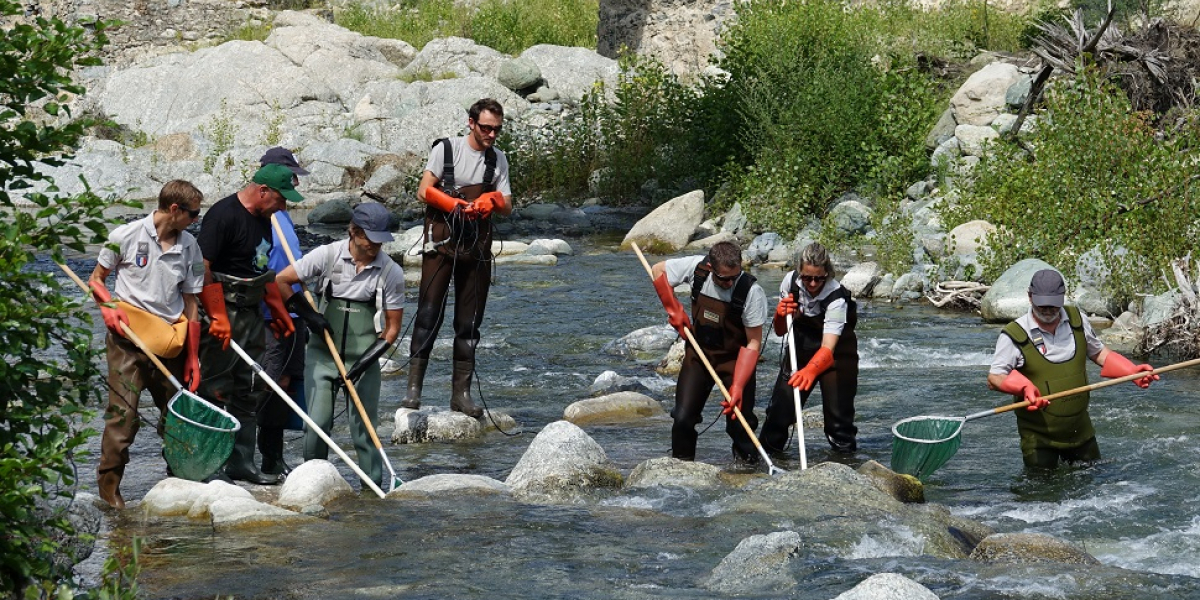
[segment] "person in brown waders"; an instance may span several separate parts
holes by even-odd
[[[768,314],[765,294],[754,277],[742,271],[740,247],[731,242],[719,242],[706,255],[667,260],[655,264],[652,269],[655,288],[668,314],[670,324],[685,337],[684,328],[693,329],[694,336],[730,393],[730,402],[722,402],[727,434],[733,439],[732,452],[736,459],[755,464],[759,459],[755,446],[743,427],[734,421],[733,406],[739,407],[752,431],[758,424],[753,411],[755,399],[755,373],[762,342],[762,330]],[[672,433],[672,456],[683,460],[694,461],[698,436],[695,426],[703,421],[703,409],[716,383],[690,343],[686,350],[676,388]],[[685,283],[691,286],[692,316],[690,322],[674,292],[674,286]]]
[[[509,215],[512,209],[508,162],[505,153],[493,147],[503,127],[503,109],[497,101],[485,97],[468,108],[468,135],[461,137],[438,139],[433,146],[416,195],[427,204],[424,226],[422,270],[418,304],[411,341],[408,389],[402,406],[413,410],[420,407],[424,379],[434,341],[442,324],[450,283],[455,286],[453,359],[451,409],[478,418],[484,411],[472,402],[470,387],[475,368],[475,357],[491,276],[492,214]]]
[[[137,408],[141,391],[149,390],[160,415],[158,426],[160,432],[174,387],[141,350],[124,336],[120,323],[129,326],[174,375],[194,392],[200,383],[199,351],[200,329],[196,295],[203,287],[204,261],[195,237],[183,230],[199,218],[203,194],[189,182],[175,179],[162,186],[157,209],[146,217],[112,230],[88,282],[98,303],[109,334],[105,337],[109,391],[98,471],[99,497],[118,510],[126,506],[119,488],[129,457],[129,449],[140,427]],[[116,304],[105,283],[111,272],[115,274]]]
[[[796,338],[797,365],[805,365],[792,373],[790,357],[784,354],[759,439],[768,452],[783,452],[789,438],[789,429],[796,419],[793,387],[800,390],[802,405],[806,403],[815,385],[820,384],[826,438],[834,452],[850,454],[856,451],[855,400],[858,381],[859,359],[854,329],[857,319],[857,306],[849,291],[836,280],[832,261],[826,249],[818,243],[812,243],[800,251],[795,270],[786,274],[780,285],[781,299],[777,306],[773,323],[776,334],[782,336],[788,333],[786,319],[791,314],[794,318],[791,334]]]

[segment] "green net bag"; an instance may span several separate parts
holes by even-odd
[[[894,436],[892,448],[891,469],[896,472],[912,475],[923,480],[947,462],[957,451],[961,442],[961,430],[966,419],[962,417],[949,417],[920,416],[904,419],[895,424],[892,429]]]
[[[232,451],[235,433],[240,429],[240,424],[232,415],[211,403],[182,389],[169,401],[164,434],[164,456],[174,476],[195,481],[201,481],[215,473],[227,460]]]

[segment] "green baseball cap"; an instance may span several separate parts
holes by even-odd
[[[303,202],[303,196],[296,191],[293,182],[293,171],[286,166],[279,164],[268,164],[261,167],[255,174],[252,181],[259,184],[265,185],[279,192],[287,200],[293,202]]]

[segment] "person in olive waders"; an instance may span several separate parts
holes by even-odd
[[[416,195],[427,204],[424,225],[422,270],[417,311],[411,340],[408,388],[402,407],[420,409],[424,380],[432,347],[443,320],[449,288],[453,281],[455,291],[453,327],[454,331],[451,409],[478,418],[484,411],[472,402],[470,386],[475,369],[475,358],[491,277],[492,218],[494,214],[509,215],[512,209],[508,162],[504,152],[493,147],[503,127],[503,108],[496,100],[485,98],[474,103],[467,111],[468,135],[460,137],[440,139],[434,143]]]
[[[988,387],[1031,402],[1025,411],[1016,411],[1023,462],[1028,467],[1050,469],[1056,467],[1060,460],[1069,463],[1094,461],[1101,457],[1089,413],[1089,395],[1087,391],[1049,402],[1040,397],[1088,385],[1085,360],[1090,360],[1101,367],[1101,377],[1116,378],[1154,370],[1149,364],[1134,365],[1129,359],[1107,348],[1097,337],[1090,324],[1077,307],[1064,305],[1066,286],[1061,274],[1053,269],[1043,269],[1033,274],[1028,291],[1030,311],[1006,326],[999,337],[987,379]],[[1146,389],[1159,375],[1149,375],[1131,382]]]
[[[201,342],[201,364],[203,379],[199,395],[222,406],[242,424],[235,437],[233,450],[225,466],[225,473],[230,479],[259,484],[278,484],[279,477],[262,473],[254,460],[257,432],[257,409],[268,388],[255,375],[255,371],[228,346],[233,339],[254,361],[261,361],[265,351],[264,334],[265,324],[259,303],[265,303],[271,315],[271,327],[277,338],[293,335],[294,327],[274,280],[276,274],[268,268],[273,237],[270,215],[285,208],[286,201],[299,202],[304,198],[295,190],[292,171],[284,165],[269,164],[261,167],[242,190],[219,201],[210,208],[202,222],[198,242],[205,258],[207,284],[200,293],[200,302],[211,324]]]
[[[789,439],[789,427],[796,422],[793,388],[801,390],[801,404],[806,403],[815,385],[820,384],[826,438],[834,452],[853,453],[856,449],[856,427],[854,423],[859,361],[854,330],[857,319],[857,306],[849,291],[836,280],[832,261],[826,248],[813,242],[800,251],[795,270],[786,274],[780,285],[781,297],[776,309],[773,324],[777,336],[787,334],[787,315],[793,315],[792,335],[794,336],[798,365],[805,365],[793,373],[790,358],[785,352],[766,414],[760,440],[767,452],[782,452]]]
[[[754,277],[742,271],[740,247],[731,242],[720,242],[712,247],[707,255],[673,259],[657,263],[652,268],[655,288],[668,314],[669,323],[685,338],[684,329],[692,329],[694,336],[730,394],[730,400],[722,402],[734,457],[753,464],[760,459],[752,440],[733,414],[733,407],[737,405],[752,431],[758,424],[753,411],[755,398],[755,373],[762,342],[762,329],[768,315],[765,294]],[[715,382],[690,343],[686,347],[676,389],[671,446],[672,457],[690,461],[695,459],[698,435],[695,426],[703,421],[703,410]],[[690,284],[692,304],[690,321],[674,293],[675,285]]]

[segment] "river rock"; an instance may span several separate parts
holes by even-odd
[[[986,148],[1001,136],[997,130],[989,126],[963,124],[956,127],[954,136],[958,139],[960,149],[964,155],[980,157],[985,155]]]
[[[215,496],[207,494],[207,490],[219,490],[215,497],[237,497],[254,499],[250,492],[240,487],[216,479],[208,484],[176,478],[167,478],[156,484],[143,498],[142,507],[147,515],[163,517],[189,515],[198,499],[203,496],[209,504]],[[198,513],[207,514],[207,507]]]
[[[308,222],[313,224],[336,225],[341,225],[350,223],[353,216],[353,209],[348,201],[341,199],[337,199],[324,202],[312,210],[307,217]]]
[[[449,37],[430,40],[401,72],[400,76],[418,79],[427,76],[444,80],[449,74],[458,79],[482,76],[496,78],[501,64],[506,60],[505,56],[496,50],[480,45],[469,39],[458,37]]]
[[[289,524],[301,521],[314,521],[312,517],[250,499],[242,498],[223,498],[214,502],[210,507],[213,527],[219,530]]]
[[[639,420],[666,415],[662,405],[653,398],[637,392],[620,392],[609,395],[577,401],[565,408],[563,419],[579,426],[600,423],[618,423]]]
[[[955,279],[975,281],[979,281],[983,271],[978,259],[979,250],[983,245],[987,236],[996,230],[995,226],[983,220],[974,220],[960,225],[951,230],[947,236],[951,244],[947,249],[951,257],[955,259],[959,265],[958,270],[953,274]]]
[[[559,255],[573,255],[573,250],[567,241],[560,239],[536,239],[531,242],[525,252],[530,255],[539,255],[546,254],[558,256]]]
[[[529,245],[523,242],[512,240],[496,240],[492,242],[492,254],[496,257],[502,257],[519,255],[524,253],[528,250]]]
[[[904,503],[925,503],[923,483],[912,475],[897,473],[874,460],[870,460],[860,466],[856,471],[868,477],[877,488]]]
[[[395,430],[392,437],[393,443],[403,444],[479,438],[484,430],[480,420],[456,411],[423,409],[419,411],[400,407],[395,414]]]
[[[1022,76],[1017,67],[1011,64],[1002,62],[992,62],[970,76],[967,80],[951,98],[950,103],[956,122],[960,124],[987,126],[1002,112],[1007,112],[1006,93]]]
[[[525,49],[518,58],[530,61],[536,65],[543,80],[568,102],[574,104],[582,100],[583,96],[591,91],[597,82],[603,82],[607,90],[615,90],[619,73],[619,68],[616,60],[606,57],[586,48],[540,44]]]
[[[674,343],[678,333],[668,325],[663,324],[639,329],[632,332],[623,337],[608,343],[602,347],[601,352],[606,354],[627,356],[635,358],[640,354],[657,352],[667,349]]]
[[[558,421],[549,424],[538,434],[505,481],[513,490],[516,496],[527,501],[558,503],[575,501],[599,488],[616,488],[622,485],[622,476],[609,460],[602,447],[577,426],[566,421]]]
[[[1097,559],[1076,545],[1047,534],[1035,533],[998,533],[984,538],[969,556],[971,560],[983,562],[994,562],[1028,564],[1035,563],[1060,563],[1082,565],[1097,565],[1101,564]]]
[[[1011,267],[993,282],[989,290],[983,295],[980,305],[980,314],[984,321],[997,323],[1011,321],[1025,314],[1030,308],[1028,290],[1033,274],[1040,270],[1054,268],[1040,259],[1023,259]]]
[[[1152,328],[1161,324],[1171,317],[1182,298],[1182,293],[1176,288],[1162,294],[1148,297],[1143,300],[1142,320],[1147,328]]]
[[[689,253],[706,253],[716,244],[722,242],[731,242],[738,243],[738,238],[734,233],[723,231],[692,241],[685,246],[683,250]]]
[[[191,507],[186,514],[189,519],[207,519],[211,517],[210,509],[213,503],[225,498],[233,498],[256,499],[249,491],[234,484],[218,479],[214,479],[203,486],[195,496]]]
[[[530,59],[518,57],[504,61],[500,65],[497,76],[498,81],[511,90],[519,92],[537,85],[542,79],[541,73],[536,64]]]
[[[833,600],[938,600],[938,596],[924,586],[902,575],[894,573],[879,573],[869,577],[850,590],[836,596]]]
[[[481,475],[467,474],[434,474],[411,481],[405,483],[386,495],[388,499],[421,498],[472,495],[511,495],[511,490],[508,485],[495,479]]]
[[[665,376],[675,376],[679,374],[681,370],[682,362],[686,352],[686,344],[682,338],[671,345],[666,354],[656,367],[656,372]]]
[[[542,266],[549,267],[557,265],[558,260],[556,256],[550,255],[533,255],[521,254],[521,255],[497,257],[494,261],[496,265]]]
[[[848,199],[837,204],[829,213],[829,219],[836,231],[843,235],[849,236],[866,234],[869,229],[872,215],[872,210],[861,201],[852,199]]]
[[[108,507],[98,496],[81,491],[72,497],[53,497],[46,499],[39,498],[33,515],[40,523],[53,519],[66,519],[72,528],[69,532],[56,528],[51,528],[50,539],[52,546],[52,562],[63,570],[68,570],[91,556],[95,547],[97,536],[102,528],[103,516],[101,506]]]
[[[642,462],[636,466],[629,476],[625,484],[626,489],[639,489],[655,487],[677,487],[691,489],[712,489],[726,487],[727,483],[724,477],[724,472],[717,466],[701,462],[685,461],[671,457],[659,457]]]
[[[781,531],[763,535],[754,535],[741,540],[733,551],[725,557],[701,585],[714,592],[729,594],[741,594],[772,591],[777,592],[793,588],[797,583],[791,574],[790,563],[800,552],[801,536],[793,531]]]
[[[671,254],[677,252],[686,246],[695,230],[703,220],[704,194],[700,189],[668,201],[637,222],[625,237],[620,246],[620,250],[629,250],[635,242],[644,252],[652,254]]]
[[[954,132],[957,124],[954,118],[954,113],[952,108],[947,108],[943,112],[924,140],[925,148],[931,152],[948,140],[954,137]]]
[[[612,370],[600,374],[589,388],[589,394],[594,397],[621,392],[636,392],[642,395],[651,390],[640,378],[622,376]]]
[[[881,278],[882,270],[878,263],[872,262],[864,262],[855,265],[843,276],[838,281],[857,298],[865,298],[870,297],[875,286]]]
[[[353,494],[354,490],[329,460],[314,459],[306,461],[294,469],[288,476],[281,487],[276,504],[282,507],[299,510],[312,506],[325,506],[339,497]]]

